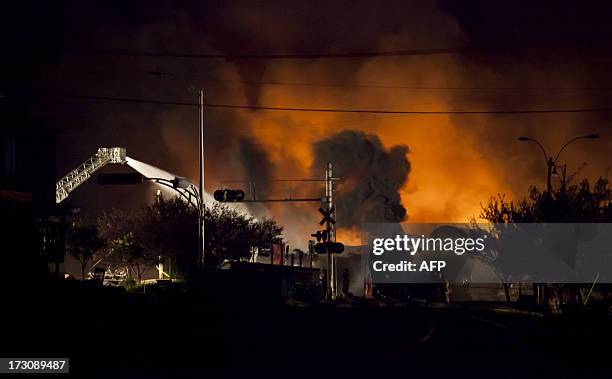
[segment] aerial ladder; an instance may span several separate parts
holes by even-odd
[[[108,164],[124,164],[127,162],[126,155],[126,149],[122,147],[111,147],[109,148],[99,148],[96,153],[82,164],[57,181],[56,186],[56,203],[60,203],[69,196],[68,195],[93,175],[93,173]]]

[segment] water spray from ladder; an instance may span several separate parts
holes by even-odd
[[[126,157],[126,164],[145,177],[151,179],[155,178],[156,179],[172,180],[177,176],[157,167],[143,162],[130,157]],[[177,194],[173,191],[176,191],[158,183],[154,183],[158,187],[166,197],[172,197]],[[248,215],[249,213],[243,204],[232,204],[227,206],[240,212]],[[204,194],[204,201],[206,206],[211,206],[216,203],[213,196],[206,192]],[[184,191],[180,189],[177,189],[177,191]]]

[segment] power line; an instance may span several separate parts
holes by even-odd
[[[485,53],[503,50],[521,50],[540,46],[544,44],[548,47],[564,47],[568,42],[561,40],[535,40],[533,41],[523,41],[498,45],[468,45],[449,47],[444,47],[405,49],[381,51],[361,51],[329,53],[317,52],[310,53],[296,52],[290,53],[286,52],[278,53],[202,53],[180,52],[150,51],[123,49],[69,49],[61,52],[65,54],[80,55],[115,56],[197,59],[220,60],[285,60],[324,59],[356,59],[382,57],[392,57],[438,55],[464,53]],[[607,44],[604,49],[600,47],[600,51],[607,52]],[[592,39],[589,44],[593,44]]]
[[[497,110],[460,110],[438,111],[400,110],[334,108],[283,107],[229,104],[211,103],[204,103],[205,107],[209,108],[232,109],[247,109],[252,110],[275,111],[309,112],[318,113],[350,113],[373,114],[393,114],[416,115],[470,115],[487,114],[492,115],[496,114],[500,115],[509,114],[540,114],[563,113],[605,113],[612,112],[612,108],[600,107],[602,108],[562,108],[540,109],[519,109]],[[199,106],[199,104],[194,102],[186,102],[162,100],[100,96],[65,94],[49,94],[41,96],[49,96],[92,101],[102,101],[132,103],[165,105],[186,106]]]
[[[612,91],[612,87],[496,87],[478,86],[470,87],[448,86],[423,86],[401,85],[369,84],[343,83],[313,83],[291,82],[263,81],[217,80],[202,80],[206,82],[215,82],[232,83],[252,85],[285,86],[308,87],[355,88],[393,89],[427,90],[442,91]]]
[[[382,51],[360,52],[328,53],[294,53],[230,54],[200,53],[166,52],[158,52],[131,50],[111,49],[85,50],[75,50],[67,51],[68,54],[83,55],[99,55],[122,56],[143,57],[176,58],[227,60],[276,60],[280,59],[284,60],[295,59],[334,59],[388,57],[399,56],[430,55],[459,53],[474,50],[474,47],[461,47],[433,48],[425,49],[413,49]]]
[[[353,83],[293,82],[289,82],[270,80],[243,80],[217,79],[193,76],[184,76],[169,72],[152,70],[147,72],[147,76],[156,77],[167,77],[171,80],[178,80],[205,83],[224,83],[245,85],[268,86],[314,87],[331,88],[360,88],[383,89],[400,89],[419,90],[442,91],[523,91],[531,92],[546,91],[612,91],[612,87],[578,86],[554,86],[532,87],[508,86],[470,86],[466,87],[462,86],[445,86],[423,85],[371,83]],[[139,74],[131,73],[131,75],[117,75],[102,71],[78,71],[71,69],[70,72],[71,77],[74,77],[75,72],[87,75],[97,75],[105,74],[109,76],[113,79],[119,79],[124,80],[137,78]]]
[[[612,87],[582,87],[578,86],[574,87],[557,87],[553,86],[547,87],[527,87],[505,86],[500,87],[488,86],[473,86],[469,87],[455,86],[438,86],[416,85],[391,85],[375,83],[320,83],[298,82],[266,81],[238,80],[232,80],[212,79],[193,77],[183,77],[170,73],[159,71],[149,71],[147,74],[151,76],[162,76],[177,77],[182,80],[199,81],[211,83],[227,83],[269,86],[285,86],[308,87],[343,88],[363,88],[386,89],[434,90],[467,91],[612,91]]]
[[[501,87],[485,86],[473,86],[469,87],[453,86],[401,85],[392,85],[373,83],[319,83],[297,82],[267,81],[237,80],[205,79],[207,78],[188,77],[190,78],[178,76],[179,79],[183,80],[200,81],[208,83],[227,83],[253,85],[270,86],[318,87],[331,88],[361,88],[384,89],[398,89],[448,91],[612,91],[612,87],[553,87],[525,87],[505,86]],[[174,74],[157,71],[151,71],[147,74],[154,76],[156,75],[163,76],[175,76]]]

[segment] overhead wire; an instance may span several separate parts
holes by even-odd
[[[212,103],[205,103],[204,106],[208,108],[233,109],[241,109],[271,111],[307,112],[328,113],[355,113],[378,114],[398,114],[431,115],[468,115],[489,114],[493,115],[514,114],[535,114],[558,113],[603,113],[612,112],[612,107],[591,107],[532,109],[508,109],[486,110],[438,110],[434,111],[418,110],[394,110],[372,109],[363,108],[359,109],[347,108],[327,108],[295,107],[255,105]],[[150,104],[184,106],[200,106],[195,102],[175,101],[119,97],[65,94],[53,94],[50,96],[82,100]]]

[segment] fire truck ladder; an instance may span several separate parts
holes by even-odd
[[[76,189],[80,185],[92,176],[93,173],[108,164],[113,163],[126,164],[126,149],[121,147],[112,147],[110,148],[99,148],[96,153],[82,164],[70,172],[56,183],[56,202],[58,204],[68,197],[70,193]]]

